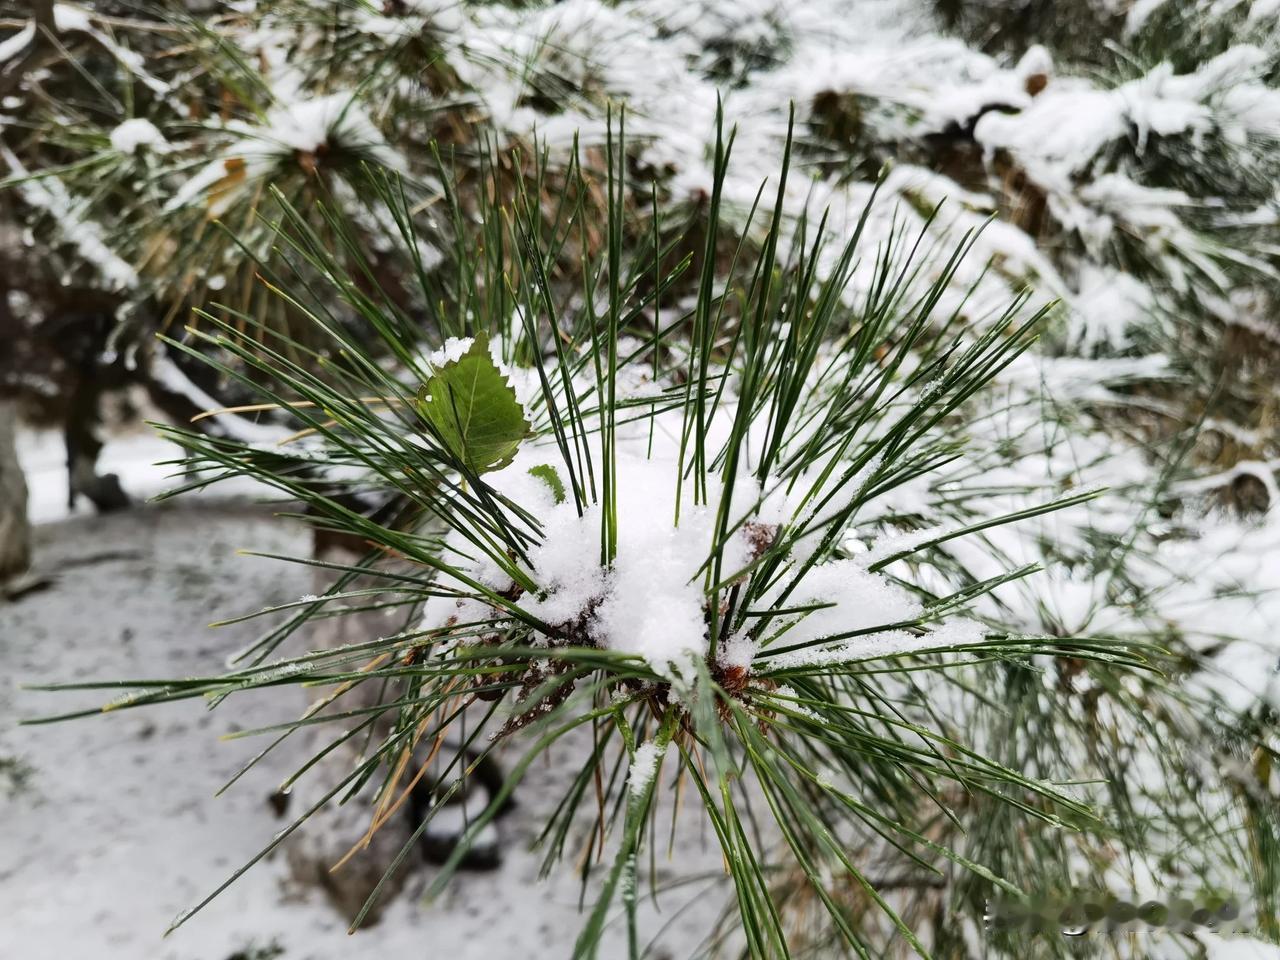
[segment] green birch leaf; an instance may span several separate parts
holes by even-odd
[[[450,452],[477,474],[502,468],[511,462],[522,440],[529,434],[531,427],[513,389],[495,364],[489,352],[487,337],[480,335],[462,356],[439,367],[418,391],[417,402],[419,413],[427,421]]]
[[[565,503],[566,497],[566,492],[563,482],[555,468],[550,464],[539,464],[529,469],[528,473],[538,479],[542,480],[550,489],[557,504]]]

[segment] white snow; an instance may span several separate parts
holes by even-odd
[[[706,659],[710,647],[706,590],[722,492],[719,475],[708,478],[709,503],[694,503],[690,479],[682,487],[678,523],[676,516],[681,413],[673,411],[656,416],[651,447],[648,421],[619,425],[617,447],[618,520],[617,553],[610,564],[601,560],[602,510],[598,504],[585,504],[581,516],[570,497],[557,504],[548,485],[529,470],[552,463],[567,484],[556,448],[547,441],[526,444],[506,468],[486,476],[488,483],[538,519],[537,541],[527,549],[527,568],[538,589],[521,595],[520,607],[552,628],[552,635],[537,642],[586,642],[642,658],[657,675],[673,679],[693,660]],[[851,477],[836,472],[819,488],[802,476],[788,495],[774,482],[761,487],[742,478],[732,489],[731,531],[721,553],[720,582],[732,582],[754,557],[753,532],[788,520],[794,539],[790,564],[764,589],[759,607],[817,608],[774,618],[759,640],[744,634],[724,638],[716,658],[723,667],[749,668],[758,655],[771,665],[845,661],[946,645],[928,630],[923,637],[892,627],[918,619],[924,610],[919,600],[883,575],[867,570],[869,559],[831,559],[806,566],[825,531],[880,466],[875,458]],[[508,590],[512,581],[492,560],[478,556],[463,530],[450,534],[445,559],[493,590]],[[500,611],[485,612],[483,598],[457,600],[443,596],[429,600],[421,629],[496,618]],[[728,430],[732,418],[730,398],[711,431]],[[769,658],[769,648],[808,644],[804,650]],[[441,580],[467,595],[466,586]],[[855,638],[839,639],[853,631],[866,631]]]
[[[835,635],[914,620],[923,612],[922,604],[906,591],[878,574],[867,571],[859,560],[840,560],[818,565],[807,573],[796,588],[785,599],[785,606],[829,605],[805,615],[773,642],[778,646],[788,646],[818,640]],[[895,633],[891,641],[881,633],[852,638],[844,646],[855,649],[862,647],[881,649],[888,641],[897,644],[915,642]],[[805,651],[798,651],[796,657],[802,657]]]
[[[63,3],[54,4],[53,11],[55,27],[59,32],[78,31],[88,32],[92,30],[91,20],[87,9]]]
[[[28,47],[35,38],[36,25],[32,22],[16,33],[0,42],[0,65],[14,58]]]
[[[232,138],[219,157],[206,164],[185,180],[166,204],[165,211],[173,211],[205,198],[215,186],[222,188],[208,198],[211,216],[216,216],[229,205],[237,191],[269,173],[277,163],[293,160],[296,154],[315,155],[322,147],[365,151],[371,160],[393,170],[406,170],[406,162],[398,151],[389,146],[353,92],[340,92],[317,97],[283,100],[269,111],[260,125],[237,120],[227,122],[225,130]],[[315,162],[323,163],[323,157],[316,157]]]
[[[768,659],[769,669],[784,670],[803,667],[812,668],[843,665],[865,660],[871,660],[901,654],[913,653],[948,645],[947,641],[940,641],[928,632],[919,635],[900,630],[889,630],[828,644],[821,644],[783,653]]]
[[[1280,0],[1252,0],[1249,10],[1249,16],[1251,20],[1257,21],[1272,17],[1280,16]]]
[[[187,398],[203,412],[223,409],[223,405],[193,382],[181,368],[163,351],[156,351],[147,371],[155,381],[171,391]],[[247,443],[275,444],[289,435],[290,431],[278,425],[256,423],[241,416],[229,413],[219,413],[211,419],[229,436]]]
[[[277,143],[292,150],[314,151],[326,142],[373,146],[382,144],[382,137],[369,121],[362,107],[351,94],[340,93],[324,97],[284,104],[273,109],[268,115],[262,131],[251,131],[253,135],[264,141]]]
[[[469,351],[474,342],[473,338],[448,337],[440,348],[434,351],[425,359],[428,367],[437,369],[458,360]]]
[[[154,152],[160,152],[168,148],[168,143],[152,122],[144,118],[132,118],[121,123],[111,131],[110,140],[113,149],[125,154],[135,154],[144,147]]]
[[[104,233],[102,225],[88,218],[85,209],[87,202],[82,198],[73,197],[59,179],[51,176],[23,181],[17,188],[28,203],[48,214],[56,223],[63,240],[76,248],[83,260],[95,269],[109,290],[125,290],[135,287],[139,281],[136,270],[113,250]],[[4,160],[12,174],[18,177],[28,176],[29,172],[7,145],[0,143],[0,159]]]
[[[1088,353],[1101,344],[1117,350],[1125,345],[1132,330],[1150,319],[1153,297],[1150,288],[1126,272],[1090,265],[1082,267],[1077,282],[1077,289],[1070,300],[1080,318],[1079,331],[1080,348]]]
[[[637,746],[632,757],[628,774],[628,789],[633,797],[643,794],[652,782],[657,772],[658,766],[664,755],[669,744],[664,744],[661,753],[655,740],[649,740]]]
[[[640,656],[657,672],[668,675],[691,657],[705,656],[708,646],[702,569],[714,541],[715,505],[692,505],[687,489],[679,525],[675,525],[675,460],[644,457],[642,447],[619,456],[619,525],[617,557],[607,569],[601,565],[601,507],[592,504],[579,517],[570,499],[557,505],[547,484],[528,473],[530,468],[548,461],[548,451],[522,451],[509,466],[486,479],[541,519],[543,541],[529,550],[530,564],[542,593],[522,598],[521,607],[551,626],[564,627],[582,621],[589,635],[603,647]],[[748,550],[746,535],[739,530],[725,548],[724,570],[726,575],[746,565]],[[428,606],[428,622],[434,625],[453,613],[451,602],[434,600]],[[497,579],[497,570],[481,569],[481,580]]]
[[[1197,939],[1206,947],[1206,960],[1280,960],[1280,946],[1257,939],[1245,937],[1226,938],[1212,932],[1197,933]]]

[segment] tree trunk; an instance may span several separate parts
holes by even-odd
[[[30,564],[31,554],[31,531],[27,511],[28,491],[16,453],[16,408],[12,401],[0,399],[0,583],[25,571]]]

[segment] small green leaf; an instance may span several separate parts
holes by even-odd
[[[480,335],[462,356],[439,367],[418,391],[418,410],[450,452],[476,473],[492,471],[510,463],[523,439],[529,434],[531,427],[513,390],[490,356],[487,338]]]
[[[564,504],[566,497],[566,492],[563,482],[554,467],[549,464],[539,464],[529,469],[528,473],[546,483],[553,493],[556,504]]]

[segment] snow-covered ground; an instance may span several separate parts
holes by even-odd
[[[441,900],[427,904],[421,893],[434,868],[423,865],[378,924],[347,939],[344,922],[315,889],[300,889],[288,879],[283,856],[261,863],[171,937],[161,939],[166,926],[256,853],[288,820],[276,816],[267,798],[301,758],[284,746],[219,799],[212,795],[261,744],[218,739],[238,728],[287,720],[304,705],[297,690],[243,699],[234,713],[181,703],[45,726],[18,728],[16,720],[102,702],[102,695],[49,694],[23,690],[21,684],[137,676],[157,669],[178,677],[215,669],[260,628],[251,623],[209,630],[209,619],[299,597],[312,589],[307,569],[237,554],[242,549],[290,555],[307,551],[307,533],[258,507],[202,501],[175,507],[152,506],[105,517],[79,516],[37,528],[38,570],[56,575],[53,587],[0,608],[0,902],[0,959],[26,960],[245,960],[250,946],[292,960],[350,957],[565,957],[580,927],[578,882],[568,867],[536,886],[539,857],[528,849],[546,803],[554,802],[565,773],[552,762],[536,765],[518,791],[518,807],[502,823],[505,864],[495,872],[462,874]],[[695,876],[709,877],[665,894],[660,915],[645,907],[645,933],[661,938],[653,957],[695,955],[724,903],[715,838],[697,833],[696,817],[686,817],[687,834],[679,837],[680,875],[658,854],[659,883]],[[617,956],[625,930],[613,929],[601,956]]]

